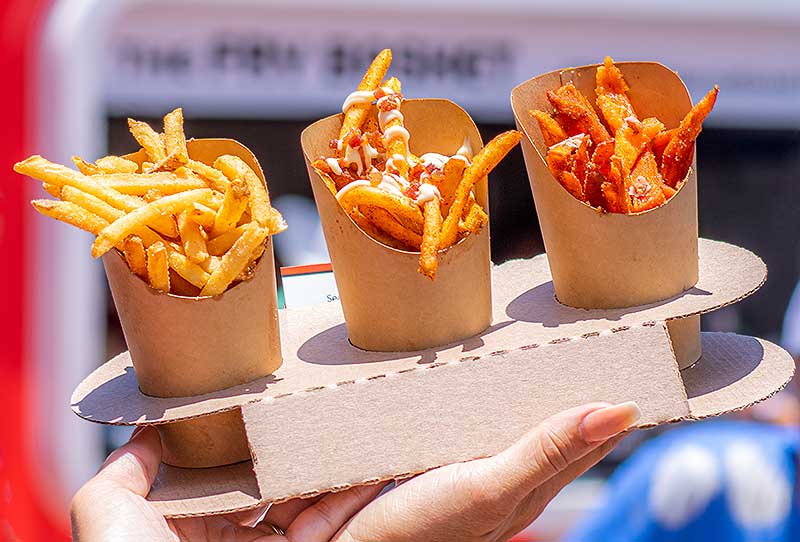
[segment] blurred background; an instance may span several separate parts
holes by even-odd
[[[314,120],[337,112],[376,52],[385,46],[394,49],[392,72],[403,80],[406,97],[446,97],[458,102],[475,118],[485,140],[513,126],[509,90],[525,79],[557,68],[599,62],[607,53],[617,60],[657,60],[679,72],[696,101],[716,82],[721,95],[698,142],[700,236],[732,242],[758,253],[770,267],[769,281],[755,297],[704,317],[703,329],[741,332],[779,342],[787,306],[800,274],[800,190],[797,177],[800,148],[800,3],[787,1],[709,0],[702,2],[608,0],[597,2],[421,0],[379,3],[356,0],[205,1],[199,0],[6,0],[0,4],[1,129],[0,134],[0,254],[3,295],[0,332],[2,418],[0,436],[0,516],[11,519],[0,528],[25,540],[67,539],[69,496],[93,473],[107,453],[127,439],[128,430],[81,422],[68,408],[71,391],[86,374],[125,347],[100,263],[89,258],[90,235],[36,215],[26,202],[40,195],[36,186],[10,171],[13,163],[34,152],[65,164],[74,153],[91,160],[109,153],[122,154],[136,150],[125,125],[128,115],[160,125],[159,117],[176,106],[184,107],[188,137],[233,137],[251,148],[262,163],[275,204],[293,226],[275,242],[279,265],[298,265],[328,261],[299,145],[299,133]],[[497,169],[490,182],[493,261],[527,258],[544,251],[521,153],[516,149]],[[653,437],[652,431],[631,436],[611,458],[569,487],[518,540],[551,540],[561,537],[581,515],[601,505],[606,478],[644,439]]]

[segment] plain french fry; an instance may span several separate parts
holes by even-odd
[[[222,172],[215,168],[204,163],[195,160],[189,159],[185,165],[186,168],[203,178],[209,185],[213,189],[218,192],[225,193],[230,183],[227,177]]]
[[[447,248],[453,245],[457,241],[459,220],[463,212],[475,183],[486,176],[521,140],[522,134],[514,129],[498,135],[483,148],[474,158],[470,166],[465,170],[462,180],[457,189],[454,201],[443,224],[440,249]]]
[[[439,197],[434,196],[434,198],[426,202],[423,207],[424,225],[422,240],[420,247],[420,255],[419,272],[432,280],[435,279],[438,268],[438,253],[442,224],[442,217]]]
[[[79,156],[72,156],[72,161],[79,171],[85,175],[95,175],[103,172],[99,167],[94,164],[87,162]]]
[[[159,172],[150,174],[126,173],[101,174],[94,177],[99,181],[123,194],[146,196],[150,190],[154,190],[161,194],[157,197],[194,189],[207,188],[206,182],[197,177],[181,177],[172,172]]]
[[[192,206],[193,202],[204,203],[210,199],[212,191],[208,188],[188,191],[164,197],[132,211],[120,218],[99,233],[92,248],[92,257],[99,257],[137,229],[146,226],[151,225],[161,217],[176,214]]]
[[[255,173],[241,158],[231,155],[223,155],[215,160],[214,167],[220,170],[229,180],[240,179],[246,183],[249,192],[248,205],[252,219],[268,229],[270,235],[274,235],[286,229],[286,223],[278,211],[271,207],[268,191],[264,183]]]
[[[61,191],[61,197],[64,201],[68,201],[76,204],[104,219],[109,223],[124,215],[125,213],[102,200],[90,194],[69,185],[65,185]]]
[[[246,225],[242,225],[225,232],[209,240],[207,244],[207,251],[213,256],[221,256],[230,249],[239,237],[244,233]]]
[[[195,202],[190,210],[190,215],[193,220],[204,228],[207,232],[212,230],[216,216],[216,212],[209,207]]]
[[[166,152],[168,156],[174,156],[176,161],[181,165],[188,163],[188,154],[183,126],[183,115],[182,108],[177,108],[163,117],[164,128],[164,135]]]
[[[123,254],[130,270],[135,274],[148,281],[148,275],[146,253],[144,245],[140,237],[136,236],[130,236],[124,241],[123,248]]]
[[[555,145],[563,140],[567,139],[568,135],[564,129],[548,113],[538,110],[529,111],[530,116],[537,120],[545,143],[549,147]]]
[[[200,226],[189,217],[188,209],[178,214],[177,223],[183,249],[185,255],[194,263],[199,263],[205,261],[209,256],[206,246],[206,240],[203,232]]]
[[[212,255],[205,261],[199,264],[202,269],[210,275],[217,269],[219,265],[221,260],[221,256]]]
[[[410,247],[414,250],[419,250],[422,242],[422,237],[419,233],[407,228],[400,222],[388,211],[382,207],[362,205],[358,208],[357,213],[364,216],[367,220],[380,230],[402,244],[403,246]]]
[[[117,156],[113,156],[109,155],[98,159],[95,163],[97,167],[101,170],[101,173],[114,174],[136,173],[139,168],[138,164],[130,160]]]
[[[166,247],[161,241],[148,247],[147,252],[147,276],[151,287],[157,290],[167,293],[170,291],[169,269],[168,262],[168,253]]]
[[[367,91],[371,92],[375,91],[383,80],[390,65],[392,60],[392,55],[390,49],[384,49],[375,57],[358,86],[357,91]],[[341,129],[339,135],[339,140],[353,129],[360,129],[367,117],[370,105],[369,103],[357,103],[349,107],[344,113],[344,117]]]
[[[200,290],[201,289],[189,282],[180,275],[174,269],[170,268],[169,274],[170,286],[170,292],[174,295],[185,297],[197,297],[199,294]]]
[[[52,196],[61,199],[62,189],[60,186],[46,183],[43,183],[42,186],[43,190]]]
[[[719,88],[715,85],[689,112],[681,122],[674,136],[664,150],[662,158],[662,176],[667,185],[674,188],[686,177],[691,166],[694,154],[694,144],[702,129],[702,124],[713,108],[718,94]]]
[[[166,154],[163,142],[159,134],[146,123],[128,118],[129,131],[145,151],[150,161],[157,164],[166,158]]]
[[[358,186],[342,194],[339,199],[340,203],[345,210],[358,209],[363,206],[382,208],[394,216],[401,224],[419,234],[423,232],[423,216],[416,202],[407,197],[388,192],[373,186]]]
[[[214,296],[223,293],[234,279],[244,270],[250,261],[250,257],[259,244],[263,244],[270,231],[256,222],[251,222],[246,227],[242,235],[222,258],[218,266],[211,275],[207,283],[201,291],[200,296]]]
[[[96,235],[108,225],[108,222],[94,214],[71,202],[43,199],[31,201],[32,206],[39,212],[44,215],[69,224]]]
[[[237,178],[232,180],[228,189],[225,193],[224,199],[222,205],[214,217],[212,234],[216,236],[235,228],[244,212],[248,208],[249,190],[247,184],[240,179]]]

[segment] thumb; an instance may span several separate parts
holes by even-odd
[[[143,497],[147,495],[158,471],[161,459],[161,444],[159,434],[155,428],[148,426],[134,432],[129,442],[112,453],[106,460],[93,481],[104,483],[127,490]]]
[[[636,402],[626,402],[615,405],[603,403],[593,403],[570,409],[549,418],[526,434],[510,447],[494,457],[493,466],[497,480],[501,480],[506,489],[520,496],[527,494],[614,436],[627,429],[640,418],[641,412]]]

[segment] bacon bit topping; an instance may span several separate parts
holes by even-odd
[[[374,92],[373,94],[376,100],[378,100],[382,98],[387,95],[386,94],[382,87],[378,87]]]
[[[425,166],[425,170],[428,174],[432,174],[438,169],[435,164],[431,163],[430,163]]]
[[[412,168],[409,173],[409,180],[415,180],[419,181],[420,178],[425,169],[420,163],[416,163]]]
[[[417,177],[417,179],[411,179],[409,186],[404,190],[404,194],[410,198],[416,200],[419,194],[420,181]]]
[[[386,112],[399,108],[401,104],[402,100],[402,95],[398,94],[391,94],[385,96],[379,100],[376,105],[379,111]]]
[[[348,145],[353,148],[357,148],[361,146],[363,141],[361,136],[357,134],[353,134],[349,139],[348,141]]]
[[[331,139],[329,143],[329,148],[338,150],[339,142],[339,140],[337,139]]]

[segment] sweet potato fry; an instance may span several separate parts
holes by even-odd
[[[666,147],[677,132],[677,128],[672,128],[674,129],[665,130],[658,133],[653,139],[651,143],[651,147],[659,167],[661,167],[663,153]]]
[[[150,225],[162,216],[176,214],[192,206],[194,202],[203,203],[209,199],[212,191],[208,188],[188,191],[164,197],[132,211],[118,219],[99,233],[92,248],[92,257],[99,257],[140,227]]]
[[[166,247],[161,241],[148,247],[147,252],[147,276],[151,287],[164,293],[168,293],[170,289],[168,260],[168,255]]]
[[[667,145],[663,152],[661,173],[665,182],[673,188],[686,177],[692,162],[695,142],[702,129],[702,123],[714,107],[719,88],[715,85],[689,112],[681,122],[674,136]]]
[[[486,176],[521,140],[522,134],[514,129],[498,135],[485,146],[474,158],[470,166],[465,170],[462,180],[457,189],[453,203],[443,224],[440,249],[451,247],[456,241],[458,234],[458,224],[475,183]]]
[[[596,146],[592,155],[591,165],[591,169],[606,178],[610,177],[611,158],[614,154],[615,140],[611,139]]]
[[[578,148],[575,152],[572,165],[572,172],[582,186],[584,186],[589,166],[590,158],[589,152],[590,138],[583,138]]]
[[[440,199],[434,195],[434,198],[426,202],[423,207],[424,223],[422,241],[420,247],[420,255],[419,272],[432,280],[435,279],[438,267],[438,250],[440,239],[442,224],[442,217],[440,203]]]
[[[632,105],[627,95],[629,88],[619,68],[615,66],[611,57],[607,56],[603,65],[597,68],[596,75],[596,103],[601,114],[613,133],[617,132],[625,123],[628,118],[637,118]]]
[[[584,202],[583,188],[579,179],[570,171],[563,171],[558,179],[564,188],[577,199]]]
[[[214,296],[223,293],[237,276],[243,271],[250,261],[250,257],[259,244],[263,244],[269,234],[268,228],[262,226],[255,221],[247,224],[242,235],[222,258],[218,266],[211,275],[207,283],[201,291],[200,296]]]
[[[555,91],[548,91],[547,95],[548,99],[558,114],[574,122],[575,129],[579,129],[581,133],[586,133],[591,137],[594,144],[598,144],[611,138],[608,132],[601,122],[598,115],[585,97],[575,87],[572,83],[568,83]]]
[[[657,119],[653,118],[648,118],[641,121],[626,121],[622,127],[616,132],[615,139],[614,156],[619,160],[620,168],[620,172],[623,178],[630,174],[631,171],[642,152],[647,148],[652,140],[664,127],[662,123]]]
[[[123,254],[130,270],[135,274],[145,280],[148,280],[148,274],[145,247],[140,237],[136,236],[130,236],[123,242]]]
[[[545,144],[549,147],[555,145],[564,140],[569,136],[565,131],[552,116],[545,112],[538,110],[532,110],[528,112],[533,118],[537,120],[539,126],[542,133]]]
[[[177,215],[177,223],[183,250],[189,260],[195,263],[199,263],[207,259],[209,256],[206,245],[206,239],[200,226],[190,218],[188,208]]]
[[[375,57],[358,86],[356,91],[369,92],[373,92],[384,79],[392,60],[392,55],[390,49],[384,49]],[[356,103],[347,108],[344,113],[344,117],[341,129],[339,135],[339,140],[352,129],[360,129],[362,126],[368,114],[370,103]]]
[[[159,134],[146,123],[128,118],[129,131],[145,151],[150,161],[157,164],[166,158],[166,154],[163,142]]]
[[[248,204],[249,191],[246,183],[240,179],[237,178],[232,180],[228,189],[225,193],[223,203],[215,217],[212,233],[215,236],[235,228]]]
[[[626,195],[629,199],[629,212],[635,213],[645,211],[657,207],[667,201],[661,187],[664,183],[659,173],[656,161],[652,151],[644,152],[626,181]]]
[[[577,150],[581,145],[584,139],[589,139],[585,134],[575,135],[548,148],[546,159],[548,167],[555,178],[558,180],[563,172],[572,170],[575,154]]]

